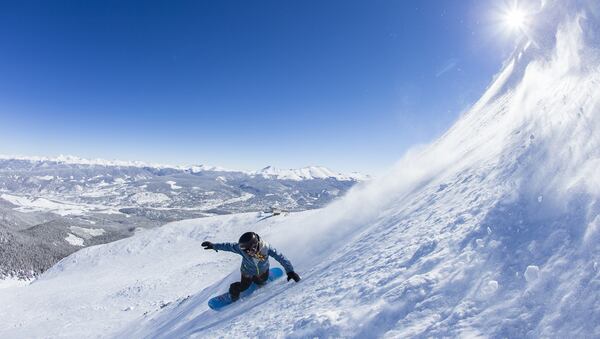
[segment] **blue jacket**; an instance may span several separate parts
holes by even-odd
[[[260,249],[256,255],[251,256],[246,253],[240,248],[238,243],[215,243],[213,248],[217,251],[220,250],[236,253],[242,256],[243,258],[241,266],[241,274],[248,276],[257,276],[269,270],[269,256],[270,256],[277,260],[284,268],[287,273],[294,271],[292,264],[288,259],[267,243],[261,240],[260,243]]]

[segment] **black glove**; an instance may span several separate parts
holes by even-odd
[[[293,279],[295,282],[299,282],[301,280],[300,276],[296,273],[292,271],[287,273],[287,281],[289,281]]]
[[[203,246],[205,250],[215,249],[214,248],[214,247],[213,243],[212,243],[208,241],[205,241],[200,245]]]

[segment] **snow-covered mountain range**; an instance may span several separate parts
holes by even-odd
[[[432,337],[503,338],[571,337],[590,338],[600,337],[600,111],[600,4],[596,1],[537,1],[537,25],[528,33],[533,42],[521,45],[477,104],[437,141],[407,153],[389,173],[353,190],[327,207],[260,221],[253,214],[237,214],[177,222],[105,245],[88,247],[64,259],[29,286],[0,290],[0,337],[25,337],[210,338],[236,337],[337,338],[428,338]],[[198,245],[203,241],[234,241],[246,230],[254,230],[289,257],[303,280],[298,283],[278,281],[218,313],[209,309],[206,300],[227,290],[229,284],[239,278],[239,257],[229,253],[205,251]]]
[[[260,175],[265,177],[286,180],[296,180],[333,179],[341,181],[360,181],[369,180],[370,176],[362,173],[354,172],[347,174],[338,173],[322,166],[312,166],[296,169],[280,169],[272,166],[268,166],[260,170],[254,171],[233,170],[217,166],[199,165],[189,165],[189,166],[148,163],[140,161],[132,161],[97,159],[88,159],[70,155],[60,155],[56,157],[26,156],[12,156],[0,154],[0,160],[10,161],[15,160],[26,161],[32,163],[61,164],[70,165],[82,165],[102,167],[126,167],[149,168],[157,170],[165,169],[178,170],[195,174],[203,172],[229,172],[240,173],[252,176]]]
[[[334,179],[340,181],[365,181],[370,179],[370,176],[355,172],[351,173],[347,175],[339,173],[336,173],[324,167],[312,166],[299,169],[280,169],[270,166],[269,166],[250,174],[253,175],[259,175],[268,178],[282,180],[292,180],[296,181],[320,179]]]
[[[273,207],[290,212],[322,207],[339,197],[358,182],[358,177],[339,174],[322,167],[311,167],[295,170],[278,170],[270,167],[254,172],[234,171],[216,167],[151,165],[138,162],[91,160],[68,156],[54,158],[2,156],[0,160],[0,240],[5,243],[0,253],[0,276],[15,275],[29,277],[43,271],[63,257],[83,247],[112,241],[134,234],[137,229],[156,227],[170,221],[232,213],[266,211]]]
[[[356,175],[343,175],[322,167],[309,167],[300,169],[280,170],[269,166],[257,172],[232,171],[215,167],[199,166],[182,167],[158,165],[151,167],[139,162],[89,160],[72,157],[60,157],[55,159],[37,158],[8,158],[0,159],[0,188],[1,198],[17,206],[23,211],[46,211],[61,215],[80,215],[93,213],[142,215],[163,221],[181,220],[185,217],[236,212],[257,211],[274,205],[286,210],[295,211],[321,207],[343,193],[357,182],[369,177]]]

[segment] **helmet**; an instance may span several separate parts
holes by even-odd
[[[260,239],[259,235],[253,232],[246,232],[240,237],[238,242],[241,249],[246,252],[250,253],[254,253],[258,252],[260,244]]]

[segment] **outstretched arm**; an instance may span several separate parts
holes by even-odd
[[[211,249],[215,249],[213,250],[217,251],[221,250],[230,252],[237,253],[239,252],[238,248],[237,243],[215,243],[207,242],[207,241],[202,243],[202,246],[204,246],[206,250]]]

